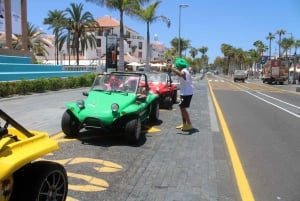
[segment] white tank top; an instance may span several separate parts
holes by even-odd
[[[180,95],[184,95],[182,96],[189,95],[193,95],[193,88],[191,76],[189,72],[186,68],[185,68],[180,71],[185,73],[185,75],[186,79],[181,78],[183,77],[179,77],[180,79],[179,78],[180,84]]]

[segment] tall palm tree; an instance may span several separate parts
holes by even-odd
[[[150,1],[148,0],[86,0],[86,2],[91,2],[97,4],[95,5],[105,6],[109,9],[111,10],[115,10],[119,11],[120,17],[120,30],[119,57],[119,61],[118,70],[120,71],[124,71],[124,24],[123,19],[124,13],[129,14],[127,15],[132,15],[133,10],[134,10],[144,3]]]
[[[43,24],[46,24],[51,26],[47,29],[53,29],[53,33],[55,36],[55,54],[56,64],[58,64],[58,60],[59,50],[58,45],[59,37],[58,37],[61,31],[62,31],[63,25],[62,27],[62,22],[65,17],[65,12],[61,10],[56,10],[56,9],[53,11],[48,11],[48,15],[47,18],[44,18]]]
[[[279,59],[281,56],[281,36],[285,34],[286,32],[286,30],[280,29],[276,31],[276,35],[277,33],[279,35],[279,39],[278,43],[279,47]]]
[[[169,18],[165,16],[161,15],[158,16],[156,15],[155,14],[158,7],[161,2],[162,1],[156,1],[152,3],[145,8],[141,7],[137,8],[134,12],[137,18],[141,20],[146,23],[147,27],[147,42],[146,61],[146,66],[145,70],[148,71],[150,71],[150,59],[151,61],[150,54],[151,53],[150,46],[150,33],[149,28],[150,30],[150,24],[151,24],[159,20],[160,20],[166,23],[169,28],[171,23]]]
[[[70,7],[65,10],[66,14],[70,16],[70,20],[69,25],[67,25],[66,29],[71,29],[73,32],[72,45],[72,49],[75,51],[76,55],[76,62],[78,66],[79,64],[79,54],[83,55],[86,49],[90,48],[92,49],[96,47],[96,39],[94,34],[91,34],[91,32],[96,30],[98,26],[97,20],[96,22],[90,12],[83,12],[83,4],[79,4],[71,3]],[[68,19],[64,19],[63,21],[66,26]],[[64,41],[68,34],[63,35],[62,37]]]
[[[271,60],[271,43],[274,38],[275,40],[275,35],[273,35],[270,31],[268,35],[266,38],[268,41],[269,39],[269,60]]]

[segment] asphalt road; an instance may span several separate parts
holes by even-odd
[[[242,163],[255,200],[264,201],[274,200],[295,201],[300,201],[300,154],[300,93],[290,89],[286,86],[272,86],[256,81],[251,80],[245,83],[233,83],[231,79],[211,76],[209,80],[224,115],[232,137]]]

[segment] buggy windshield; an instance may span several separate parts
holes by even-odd
[[[92,88],[92,90],[96,90],[114,92],[136,93],[138,86],[140,76],[136,74],[99,74],[95,79]]]

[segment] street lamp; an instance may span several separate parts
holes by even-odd
[[[185,8],[189,6],[186,4],[180,4],[179,7],[179,30],[178,45],[179,57],[183,56],[181,54],[181,46],[180,45],[181,41],[180,37],[180,33],[181,29],[180,31],[181,21],[181,8]]]

